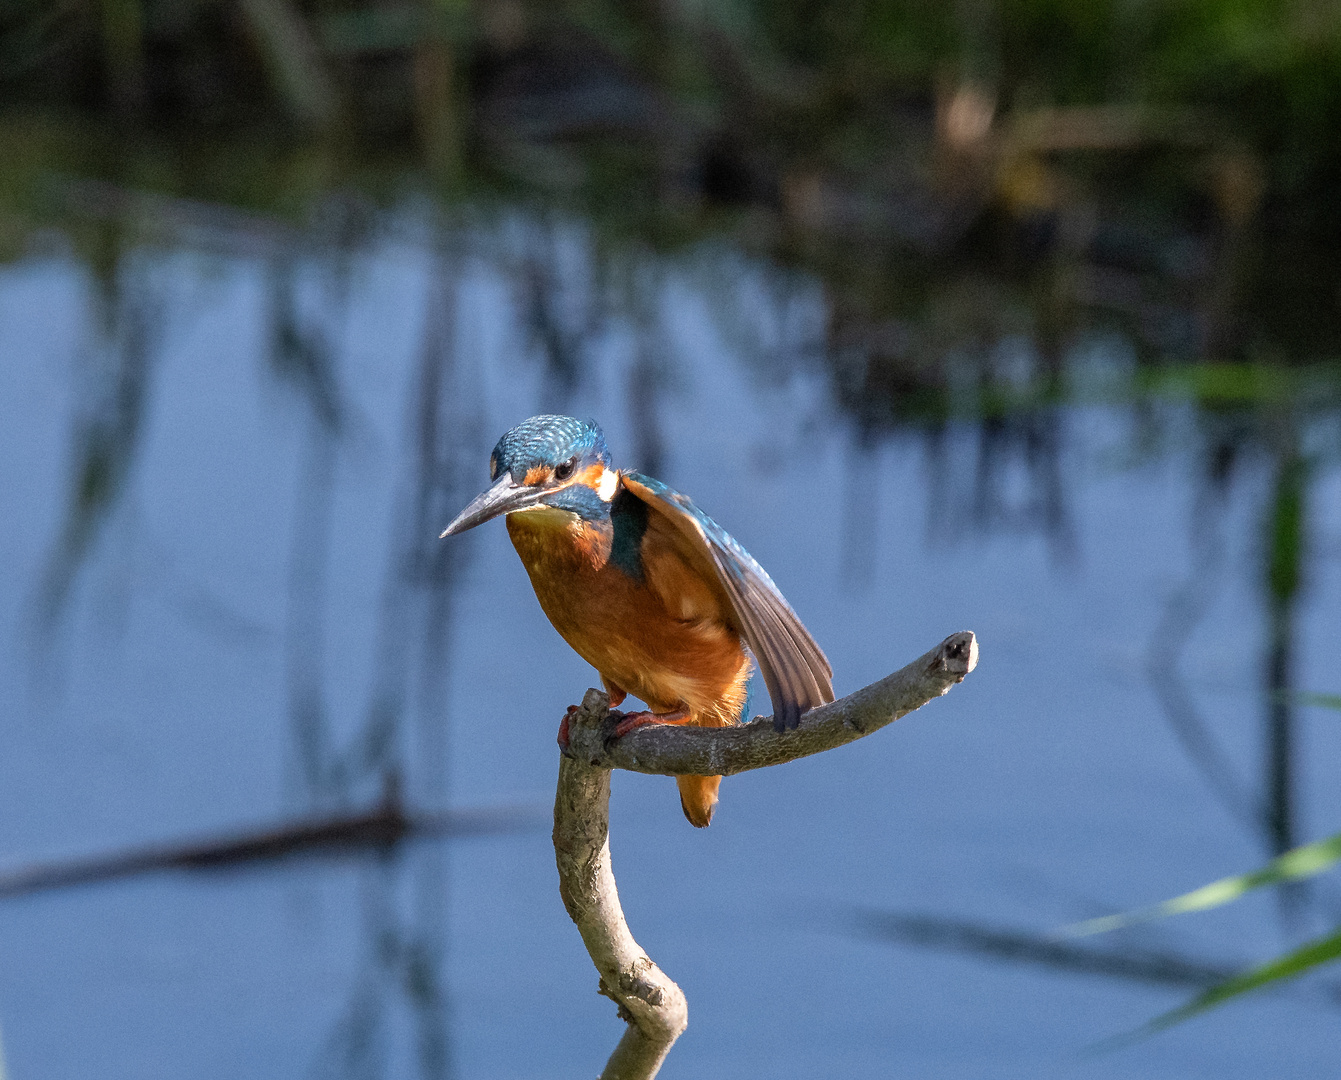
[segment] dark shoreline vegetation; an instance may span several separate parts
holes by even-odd
[[[428,197],[450,225],[526,210],[547,220],[584,222],[600,259],[726,242],[820,281],[830,305],[829,325],[808,359],[828,366],[839,400],[871,435],[914,420],[935,423],[955,413],[1022,414],[1068,397],[1067,354],[1089,335],[1119,334],[1142,372],[1184,364],[1216,365],[1187,385],[1209,412],[1260,403],[1334,404],[1336,381],[1329,373],[1341,325],[1341,142],[1341,20],[1307,4],[1067,4],[865,5],[737,4],[715,12],[662,5],[479,3],[300,3],[295,0],[111,0],[50,4],[21,0],[0,22],[0,256],[18,258],[53,223],[100,274],[153,223],[175,244],[239,211],[243,231],[299,230],[308,246],[352,249],[378,236],[378,208]],[[1029,340],[1028,370],[1003,373],[996,344]],[[1270,375],[1300,365],[1314,372],[1296,396]]]
[[[1069,408],[1119,406],[1130,419],[1133,461],[1176,441],[1192,442],[1199,487],[1191,572],[1150,646],[1149,674],[1173,731],[1211,790],[1272,857],[1309,839],[1296,813],[1301,694],[1336,692],[1337,685],[1302,685],[1296,612],[1309,583],[1311,491],[1341,458],[1341,19],[1326,3],[969,2],[929,6],[915,3],[551,4],[498,0],[388,3],[281,0],[11,0],[0,18],[0,261],[53,252],[81,261],[99,286],[112,361],[91,373],[65,530],[41,590],[52,621],[131,464],[162,313],[138,254],[182,249],[252,259],[266,267],[272,295],[271,364],[302,392],[331,440],[348,424],[329,339],[302,319],[296,282],[303,264],[323,260],[343,275],[352,256],[399,236],[451,258],[483,250],[513,280],[549,386],[569,389],[582,378],[587,344],[613,316],[638,320],[640,279],[661,260],[739,252],[767,264],[781,299],[801,281],[823,292],[827,321],[811,342],[746,342],[761,380],[802,368],[821,373],[852,423],[854,454],[869,455],[891,432],[914,431],[936,469],[954,430],[973,429],[977,448],[937,519],[978,529],[1037,529],[1066,550],[1068,524],[1064,445]],[[1238,776],[1181,681],[1178,656],[1223,565],[1221,537],[1232,497],[1259,499],[1263,744],[1260,778]],[[574,312],[562,250],[575,236],[586,247],[592,296]],[[442,554],[414,550],[408,558],[435,587],[452,576]],[[1305,885],[1279,884],[1284,923],[1310,903]],[[446,498],[425,466],[419,508],[429,519]],[[638,447],[640,464],[656,473],[661,439],[653,422]],[[645,362],[648,387],[673,378],[651,349]],[[1124,364],[1091,365],[1096,341]]]

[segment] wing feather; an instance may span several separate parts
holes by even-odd
[[[735,621],[734,629],[743,636],[754,655],[773,702],[775,728],[796,727],[803,711],[833,700],[832,671],[826,657],[764,569],[732,537],[685,496],[656,480],[636,472],[621,472],[621,484],[672,527],[682,553],[691,564],[710,571],[728,602]]]

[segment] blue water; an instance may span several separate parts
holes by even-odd
[[[650,465],[726,526],[768,569],[832,659],[839,695],[889,673],[961,628],[979,634],[980,668],[947,696],[865,741],[799,763],[727,779],[711,830],[687,826],[669,778],[615,775],[611,849],[634,936],[688,994],[691,1020],[664,1077],[1320,1077],[1336,1074],[1338,1011],[1314,981],[1240,1002],[1128,1048],[1095,1056],[1086,1049],[1187,1000],[1193,988],[1149,985],[871,938],[852,929],[861,911],[930,915],[1039,934],[1074,920],[1159,899],[1264,861],[1263,841],[1217,800],[1175,738],[1148,676],[1155,632],[1196,568],[1196,424],[1188,409],[1169,405],[1153,449],[1119,405],[1058,409],[1062,519],[1046,528],[1034,512],[1038,478],[1019,456],[1002,462],[999,514],[984,523],[971,512],[980,441],[972,422],[953,423],[935,452],[916,429],[863,441],[837,406],[813,346],[826,322],[822,290],[727,249],[624,256],[603,307],[582,228],[561,232],[556,318],[577,360],[573,379],[527,324],[523,272],[532,224],[512,218],[475,224],[441,248],[413,222],[340,258],[319,249],[260,256],[214,242],[124,251],[114,301],[73,255],[44,253],[0,270],[0,559],[1,866],[262,826],[297,813],[370,803],[390,763],[417,807],[535,806],[538,825],[509,835],[410,844],[392,855],[302,860],[231,872],[166,874],[0,901],[0,1035],[9,1078],[320,1076],[586,1077],[596,1074],[622,1029],[560,904],[544,812],[553,796],[558,718],[595,678],[546,623],[499,522],[439,547],[435,532],[487,481],[487,449],[511,423],[550,409],[599,418],[618,464]],[[1188,692],[1247,783],[1261,772],[1265,461],[1249,458],[1215,527],[1224,544],[1178,662]],[[1290,927],[1268,894],[1124,938],[1230,967],[1271,956],[1341,910],[1336,881],[1323,878]],[[1307,589],[1296,613],[1300,689],[1341,690],[1341,474],[1322,467],[1311,488]],[[64,550],[73,476],[133,351],[135,318],[147,321],[142,402],[115,441],[126,463],[82,543]],[[1333,833],[1341,820],[1341,726],[1333,713],[1300,710],[1302,839]],[[294,325],[324,351],[325,383],[273,362],[276,272],[287,274]],[[425,370],[441,371],[436,463],[420,479]],[[1122,343],[1095,339],[1076,348],[1121,376]]]

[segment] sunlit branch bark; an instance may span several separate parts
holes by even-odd
[[[681,989],[654,964],[633,938],[624,918],[611,866],[608,834],[610,773],[613,768],[656,774],[729,774],[781,763],[827,750],[867,735],[948,691],[977,665],[977,644],[972,632],[959,632],[901,670],[838,701],[805,714],[796,730],[776,733],[768,717],[730,729],[647,725],[614,742],[612,734],[619,715],[610,713],[605,694],[589,689],[579,710],[569,717],[569,747],[560,760],[553,836],[563,902],[600,974],[600,992],[615,1000],[628,1027],[602,1074],[602,1080],[641,1080],[655,1076],[672,1045],[688,1024],[687,1003]]]

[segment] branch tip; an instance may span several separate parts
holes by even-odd
[[[664,775],[727,775],[782,763],[824,751],[869,734],[947,692],[975,668],[979,657],[976,636],[969,630],[950,635],[927,654],[884,679],[832,703],[808,711],[795,729],[777,733],[770,717],[758,717],[748,723],[726,728],[705,728],[648,724],[615,741],[607,696],[597,689],[588,690],[581,709],[570,717],[569,756],[595,767]]]

